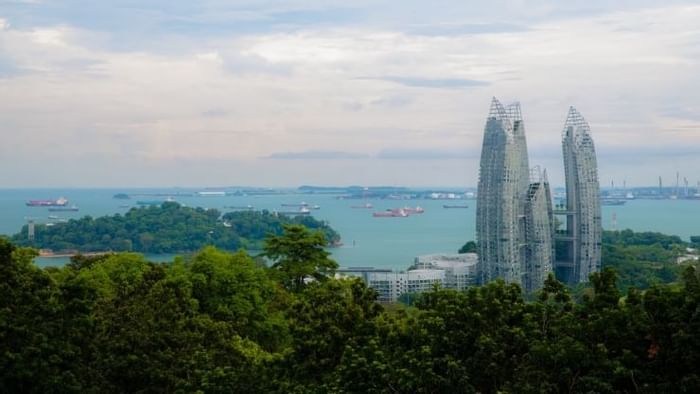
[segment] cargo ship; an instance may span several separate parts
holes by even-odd
[[[367,203],[363,205],[355,205],[351,206],[351,208],[356,209],[372,209],[373,207],[374,206],[370,203]]]
[[[388,209],[385,211],[379,212],[375,212],[373,213],[373,217],[408,217],[409,215],[404,209],[398,208],[400,209]]]
[[[26,202],[26,206],[39,207],[63,206],[65,206],[68,204],[68,200],[65,197],[61,197],[54,200],[30,200]]]
[[[443,205],[443,208],[448,209],[453,209],[460,208],[465,209],[463,208],[468,208],[468,205],[464,204],[466,205]]]
[[[625,204],[626,202],[625,200],[619,199],[601,199],[601,205],[610,206],[620,206]]]
[[[407,206],[401,209],[408,214],[420,214],[424,213],[425,210],[421,207],[419,206],[414,207],[416,208],[407,207]]]

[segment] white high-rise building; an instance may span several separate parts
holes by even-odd
[[[502,278],[508,282],[522,284],[525,239],[524,222],[525,197],[529,181],[529,167],[523,121],[519,104],[515,103],[504,107],[494,96],[485,128],[481,154],[476,215],[477,219],[476,228],[479,260],[478,267],[480,283],[486,283],[497,278]]]
[[[539,289],[552,269],[554,257],[553,238],[553,214],[550,189],[545,172],[537,167],[530,173],[524,127],[520,107],[517,103],[504,107],[495,97],[492,102],[484,133],[480,164],[476,222],[479,282],[483,284],[501,277],[507,282],[520,284],[528,293]]]
[[[526,197],[525,216],[526,247],[525,266],[522,286],[528,292],[532,292],[542,287],[549,273],[553,271],[554,253],[554,238],[553,211],[550,187],[548,182],[546,170],[541,170],[537,165],[531,172],[531,179]]]
[[[595,148],[590,132],[590,127],[583,117],[574,107],[570,107],[562,134],[562,143],[566,182],[566,209],[557,213],[566,218],[566,231],[562,234],[557,234],[557,240],[566,244],[566,255],[559,258],[555,265],[558,278],[566,283],[573,284],[588,281],[589,274],[600,271],[602,233],[601,210],[599,195],[599,184]]]

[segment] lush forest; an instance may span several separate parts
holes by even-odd
[[[622,291],[633,286],[639,289],[644,289],[649,287],[653,284],[671,283],[677,279],[682,270],[682,266],[676,263],[676,258],[683,253],[690,245],[679,237],[653,232],[634,232],[630,230],[604,231],[602,241],[602,266],[614,268],[618,275],[618,286]]]
[[[147,262],[141,254],[125,253],[90,258],[78,257],[65,267],[40,269],[31,262],[36,252],[0,239],[0,392],[52,392],[363,393],[525,393],[700,392],[700,274],[687,266],[674,286],[651,283],[647,290],[626,289],[626,296],[618,289],[615,271],[609,268],[591,277],[592,290],[574,303],[568,289],[552,277],[531,302],[525,299],[519,286],[498,281],[463,292],[437,289],[420,297],[411,308],[394,305],[388,309],[375,302],[376,294],[359,280],[331,278],[336,266],[324,249],[326,239],[320,234],[295,225],[268,239],[264,251],[271,265],[262,266],[242,251],[231,254],[209,246],[187,259],[178,258],[171,265]]]
[[[341,238],[327,223],[317,220],[310,216],[301,216],[291,217],[264,211],[259,212],[249,211],[228,212],[223,215],[218,210],[186,207],[174,202],[166,202],[159,206],[133,208],[123,215],[119,214],[95,218],[89,216],[50,226],[36,224],[34,241],[27,240],[27,225],[23,227],[20,233],[14,235],[13,240],[17,245],[57,251],[76,250],[83,252],[104,251],[131,251],[143,253],[175,253],[196,251],[207,245],[213,245],[221,249],[232,251],[242,248],[252,250],[260,250],[265,236],[272,234],[280,235],[284,224],[300,224],[312,229],[318,229],[324,233],[329,243],[337,242]]]

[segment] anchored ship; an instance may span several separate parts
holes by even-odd
[[[68,200],[63,197],[54,200],[50,199],[46,200],[29,200],[26,204],[27,206],[40,207],[60,206],[64,206],[68,204]]]
[[[373,217],[408,217],[409,215],[404,209],[400,208],[398,209],[388,209],[385,211],[379,212],[375,212],[373,213]]]

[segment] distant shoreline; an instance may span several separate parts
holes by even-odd
[[[87,257],[92,257],[105,255],[114,253],[116,252],[111,251],[89,252],[82,253],[78,251],[64,252],[60,252],[56,253],[52,251],[44,250],[40,250],[38,257],[47,258],[68,258],[73,257],[79,255]]]

